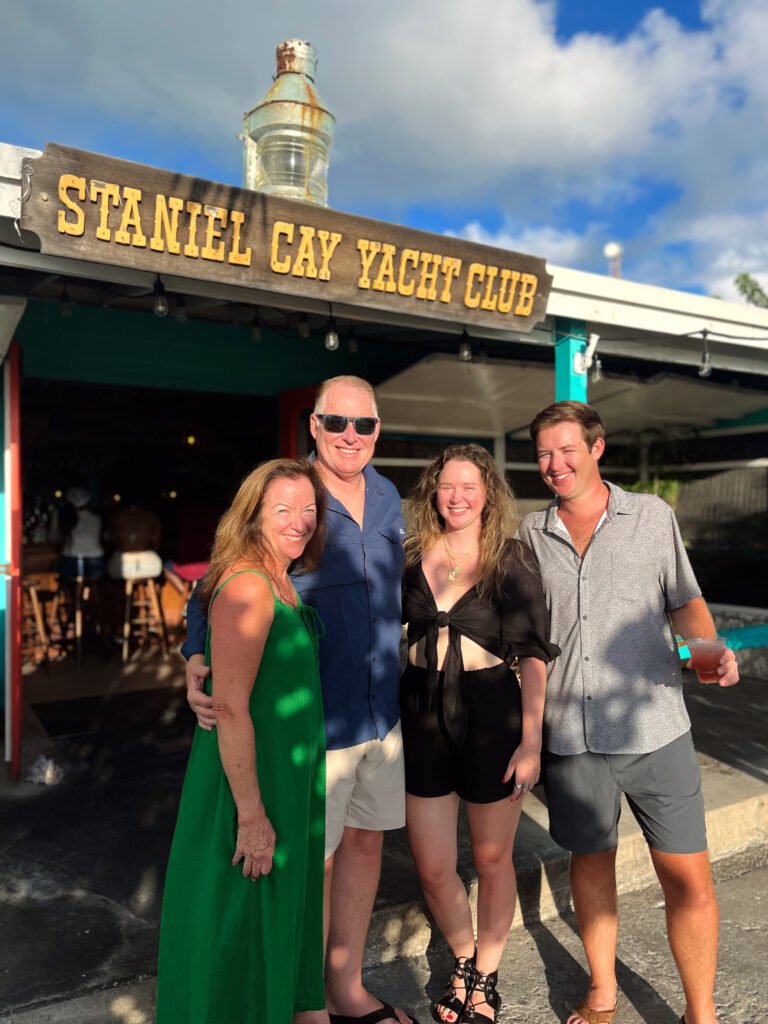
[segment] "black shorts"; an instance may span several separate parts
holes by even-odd
[[[406,793],[421,797],[439,797],[455,792],[465,801],[482,804],[495,802],[509,796],[513,790],[514,778],[506,783],[501,782],[510,757],[520,742],[522,733],[522,707],[520,686],[513,671],[504,663],[486,669],[464,672],[463,689],[467,721],[466,738],[460,747],[447,734],[438,707],[422,713],[420,697],[428,670],[408,663],[400,681],[401,718],[405,761]]]

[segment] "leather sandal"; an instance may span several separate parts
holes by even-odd
[[[573,1011],[572,1015],[578,1015],[589,1024],[612,1024],[613,1019],[617,1011],[617,1004],[610,1010],[594,1010],[585,1002]]]
[[[500,1011],[502,1001],[496,989],[498,978],[498,971],[487,974],[475,969],[470,995],[473,999],[479,993],[483,994],[483,999],[474,1002],[468,999],[460,1019],[463,1024],[494,1024]],[[482,1006],[489,1006],[494,1016],[477,1011]]]
[[[432,1018],[439,1024],[458,1024],[462,1017],[473,981],[475,972],[475,954],[470,957],[455,957],[453,969],[449,983],[445,991],[441,997],[431,1004],[430,1011]],[[464,995],[463,999],[458,996],[452,983],[454,980],[462,982],[464,986]],[[450,1011],[456,1015],[454,1021],[445,1021],[440,1014],[440,1009]]]

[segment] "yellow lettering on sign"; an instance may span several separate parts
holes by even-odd
[[[252,253],[251,248],[247,247],[245,251],[240,251],[240,241],[241,229],[244,223],[245,214],[238,211],[231,211],[230,218],[233,228],[231,248],[228,258],[230,264],[245,266],[250,266]]]
[[[409,265],[415,271],[418,265],[419,251],[407,248],[402,251],[399,264],[397,283],[397,288],[398,294],[405,296],[413,295],[416,287],[415,276],[406,281],[406,271]]]
[[[91,202],[95,203],[99,202],[99,222],[95,232],[97,238],[107,242],[111,240],[111,231],[108,226],[110,207],[118,207],[120,199],[120,193],[118,184],[90,180],[89,197]]]
[[[226,244],[222,241],[214,247],[214,241],[221,239],[221,231],[217,225],[221,224],[221,229],[227,227],[228,213],[227,209],[205,205],[204,212],[208,222],[206,227],[205,244],[201,251],[201,257],[207,260],[223,262]]]
[[[416,299],[427,299],[433,301],[437,296],[436,281],[442,258],[439,254],[434,254],[426,252],[422,252],[420,256],[421,271],[418,286],[416,292]]]
[[[497,308],[499,313],[506,314],[510,314],[514,302],[517,285],[520,279],[520,272],[510,270],[506,268],[501,270],[499,285],[498,300]]]
[[[361,274],[358,280],[358,288],[365,289],[369,289],[371,285],[369,274],[375,257],[381,252],[381,242],[359,239],[357,243],[357,248],[361,255]]]
[[[142,230],[139,206],[142,196],[141,190],[124,186],[123,193],[124,208],[119,228],[115,233],[114,238],[117,243],[123,245],[131,244],[136,247],[146,247],[147,240]],[[129,232],[128,228],[132,228],[132,233]]]
[[[66,210],[59,210],[57,216],[57,226],[59,233],[74,236],[83,236],[85,225],[85,212],[68,194],[70,190],[75,190],[78,199],[84,201],[86,197],[86,182],[84,178],[70,174],[62,174],[59,179],[58,188],[58,196],[61,203],[65,206]],[[72,220],[67,218],[67,210],[74,214],[76,219]]]
[[[478,263],[472,263],[469,268],[465,287],[464,300],[464,305],[470,308],[476,308],[480,305],[481,295],[480,291],[474,291],[476,282],[482,283],[485,273],[485,265]]]
[[[391,244],[384,243],[381,247],[382,257],[379,267],[378,275],[373,283],[373,290],[382,291],[389,293],[394,293],[397,289],[394,272],[394,255],[396,251],[396,247]]]
[[[462,263],[461,259],[453,257],[444,257],[442,262],[443,282],[443,288],[439,297],[441,302],[446,303],[450,303],[451,299],[451,288],[453,279],[458,276],[461,269]]]
[[[197,259],[200,255],[200,247],[198,244],[198,221],[203,210],[201,205],[190,200],[187,200],[184,208],[189,215],[189,222],[186,229],[186,243],[184,247],[184,256],[188,256],[191,259]]]
[[[314,279],[318,277],[318,272],[314,257],[314,249],[313,242],[316,230],[310,226],[299,225],[300,238],[297,252],[291,272],[292,276],[303,277]]]
[[[294,233],[294,224],[281,221],[276,221],[273,227],[271,247],[271,253],[270,266],[272,271],[276,273],[285,274],[289,273],[291,264],[290,256],[286,255],[283,259],[278,259],[278,248],[281,236],[285,236],[288,245],[292,244]]]
[[[336,248],[342,239],[342,234],[337,232],[328,232],[327,230],[319,229],[317,235],[321,249],[321,264],[318,275],[320,280],[330,280],[331,276],[329,265]]]
[[[150,242],[150,249],[159,252],[167,251],[172,254],[179,254],[182,249],[177,237],[179,214],[184,209],[184,201],[180,198],[158,194],[155,203],[155,215],[153,233]]]
[[[538,280],[535,275],[525,273],[521,275],[520,282],[520,289],[517,307],[515,308],[514,315],[519,316],[526,316],[530,315],[533,309],[534,298],[537,290]]]
[[[488,311],[495,311],[497,307],[498,297],[493,288],[497,276],[499,271],[499,267],[491,265],[486,268],[486,273],[485,280],[486,284],[485,291],[481,304],[482,309]]]

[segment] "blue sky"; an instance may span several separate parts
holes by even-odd
[[[256,104],[272,82],[275,44],[291,36],[312,40],[319,52],[318,90],[337,119],[330,180],[330,203],[336,208],[541,255],[553,264],[605,273],[604,243],[622,242],[626,278],[732,298],[734,274],[749,270],[768,288],[768,21],[763,0],[669,0],[656,5],[632,0],[397,0],[375,6],[362,0],[285,0],[267,5],[241,0],[219,0],[214,7],[202,0],[135,0],[129,5],[111,0],[9,0],[1,75],[0,140],[41,149],[49,140],[237,184],[241,174],[240,126],[243,112]]]

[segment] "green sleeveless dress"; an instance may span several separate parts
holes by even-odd
[[[277,837],[272,873],[255,881],[242,877],[242,863],[232,866],[237,826],[236,808],[220,758],[216,731],[196,729],[185,778],[164,888],[158,969],[157,1024],[291,1024],[293,1013],[324,1008],[322,916],[325,812],[325,738],[317,654],[316,612],[299,602],[296,609],[277,599],[274,618],[249,702],[254,726],[258,777],[264,805]],[[236,573],[216,588],[215,598]],[[210,665],[210,628],[205,659]]]

